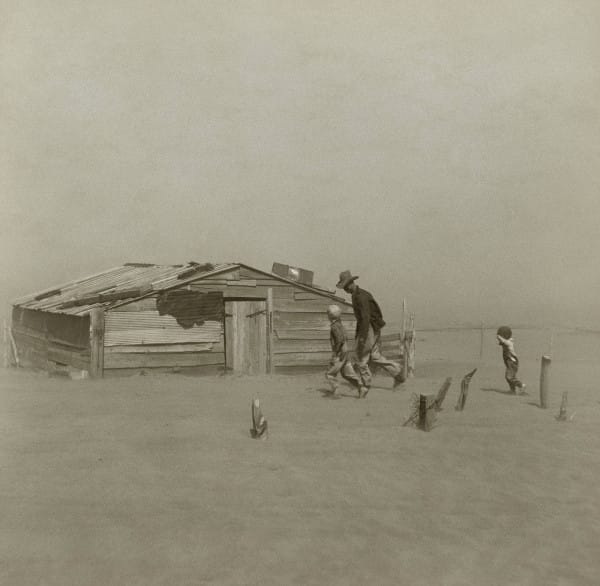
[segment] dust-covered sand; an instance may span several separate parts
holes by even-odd
[[[321,374],[263,377],[224,377],[146,376],[96,381],[71,381],[10,369],[0,373],[0,583],[8,585],[257,585],[386,585],[595,585],[600,583],[600,417],[599,366],[590,358],[553,361],[549,410],[538,409],[539,360],[526,354],[521,370],[529,395],[508,396],[498,349],[486,347],[483,363],[469,357],[478,353],[477,335],[463,343],[462,361],[436,358],[429,345],[435,334],[420,334],[422,359],[416,377],[393,393],[390,379],[379,375],[367,400],[357,400],[349,387],[341,387],[341,399],[325,398]],[[411,393],[436,391],[447,375],[455,378],[435,428],[429,434],[401,424],[409,413]],[[258,395],[269,423],[269,440],[250,440],[250,400]],[[480,367],[472,382],[464,413],[454,411],[461,377],[474,366]],[[570,422],[556,422],[561,391],[568,389]],[[572,345],[566,338],[554,346],[559,354]],[[443,340],[438,349],[457,348]]]

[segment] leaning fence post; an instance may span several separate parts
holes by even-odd
[[[464,407],[466,403],[469,386],[471,380],[477,370],[477,367],[464,376],[461,382],[461,389],[455,410],[459,411],[463,411]]]
[[[435,411],[442,411],[442,404],[451,385],[452,381],[452,377],[448,377],[442,385],[437,394],[435,402]]]
[[[541,361],[540,384],[540,407],[545,409],[548,405],[549,379],[550,375],[551,358],[547,355],[543,355]]]

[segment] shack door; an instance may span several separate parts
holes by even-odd
[[[225,332],[226,368],[237,373],[254,374],[262,374],[267,372],[267,315],[266,300],[237,300],[225,302]]]

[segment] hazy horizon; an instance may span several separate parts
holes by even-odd
[[[274,261],[314,270],[316,283],[333,288],[340,271],[350,269],[380,302],[388,322],[398,321],[404,297],[419,324],[498,323],[600,327],[598,252],[600,199],[600,3],[589,1],[474,2],[372,2],[367,8],[359,2],[222,2],[216,3],[135,1],[92,3],[7,1],[0,8],[0,192],[3,198],[0,302],[129,262],[176,263],[238,261],[268,271]]]

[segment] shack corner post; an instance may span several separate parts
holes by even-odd
[[[91,378],[102,378],[104,374],[104,347],[105,317],[104,310],[102,307],[92,308],[89,315],[90,317],[90,367],[89,372]]]

